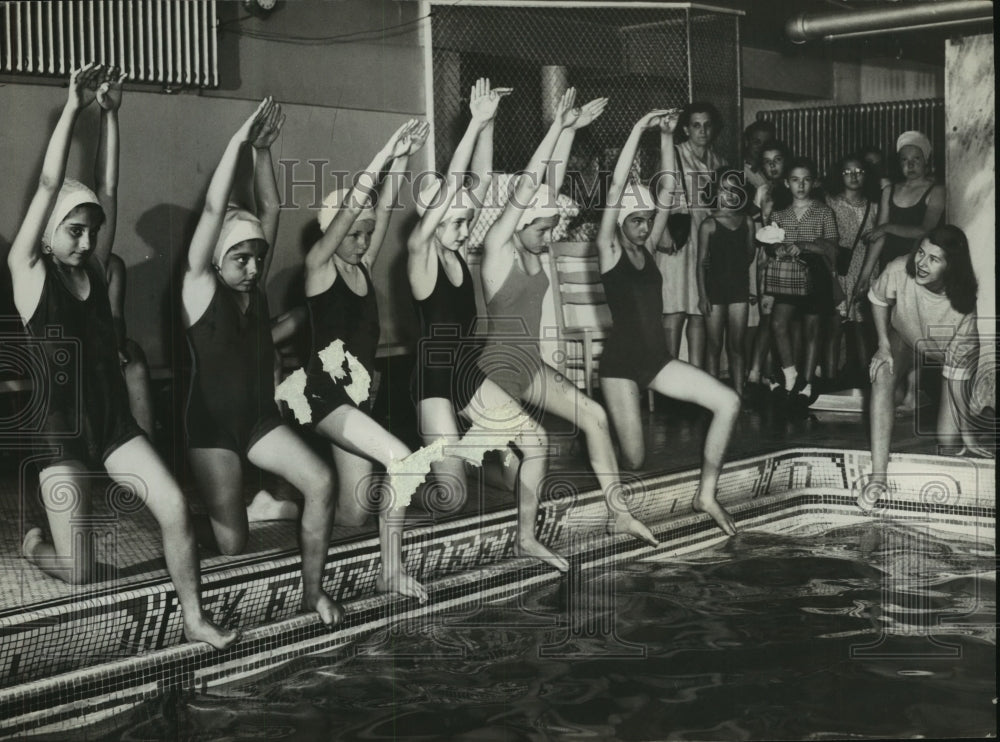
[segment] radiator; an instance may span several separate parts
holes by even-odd
[[[907,130],[918,130],[924,132],[932,143],[936,168],[943,172],[944,162],[944,99],[919,100],[852,105],[765,111],[758,112],[757,120],[771,120],[775,125],[777,137],[788,145],[794,155],[809,157],[817,163],[821,173],[829,173],[841,157],[869,146],[875,146],[881,150],[887,163],[894,158],[897,135]]]
[[[0,73],[65,76],[74,69],[93,62],[121,68],[131,80],[180,87],[218,87],[218,44],[215,0],[77,0],[68,2],[54,1],[3,2],[0,12]]]

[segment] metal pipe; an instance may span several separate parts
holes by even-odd
[[[793,42],[800,43],[813,39],[837,37],[847,34],[855,36],[882,31],[904,32],[916,27],[923,29],[938,24],[954,25],[958,22],[993,21],[993,3],[988,0],[955,0],[948,2],[930,2],[903,6],[869,9],[840,13],[801,13],[788,20],[785,27],[786,33]]]

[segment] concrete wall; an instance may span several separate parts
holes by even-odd
[[[354,171],[364,166],[397,126],[408,118],[424,115],[423,66],[418,29],[419,5],[388,0],[301,1],[285,3],[268,20],[246,19],[240,3],[221,3],[220,89],[167,95],[148,86],[129,86],[121,114],[122,136],[120,209],[116,250],[128,265],[127,315],[130,335],[140,339],[154,366],[168,365],[183,352],[184,337],[172,329],[178,295],[178,267],[199,211],[205,187],[231,133],[265,95],[273,95],[284,107],[288,118],[282,135],[273,148],[274,158],[302,162],[294,171],[295,180],[312,180],[309,160],[325,160],[327,176],[331,169]],[[5,249],[15,234],[36,183],[43,152],[66,92],[50,80],[8,77],[0,90],[0,158],[6,174],[0,206],[0,249]],[[314,237],[313,187],[298,187],[286,200],[267,288],[273,312],[283,309],[301,293],[301,254]],[[410,339],[417,332],[407,287],[400,270],[408,212],[397,214],[374,277],[381,304],[385,343]],[[67,174],[92,182],[97,115],[93,108],[80,119]],[[317,45],[290,44],[233,33],[262,31],[285,36],[331,36],[392,27],[408,23],[396,32],[371,34],[346,42]],[[326,176],[317,195],[335,187]],[[410,167],[424,168],[426,159],[419,155]],[[284,172],[278,168],[279,188],[284,189]]]
[[[978,314],[983,342],[980,369],[976,386],[978,403],[995,405],[996,330],[995,136],[995,91],[994,42],[991,35],[952,38],[946,45],[946,182],[950,221],[964,230],[969,240],[974,268],[979,281]]]

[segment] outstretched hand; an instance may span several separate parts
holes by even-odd
[[[672,136],[676,129],[680,117],[681,109],[675,108],[669,110],[659,119],[659,126],[663,134]]]
[[[430,126],[428,122],[424,121],[417,121],[409,130],[407,134],[409,145],[408,149],[404,154],[409,155],[413,155],[423,147],[430,133]]]
[[[90,63],[70,73],[68,103],[82,110],[96,99],[96,88],[104,73],[102,66]]]
[[[252,141],[256,139],[274,104],[273,99],[269,96],[263,100],[253,114],[244,121],[234,134],[234,138],[241,142],[248,141]]]
[[[582,113],[581,108],[575,107],[576,93],[576,88],[570,87],[564,93],[556,107],[555,112],[554,119],[563,129],[571,127],[575,125]]]
[[[635,123],[635,128],[640,129],[648,129],[660,126],[661,119],[672,112],[670,109],[656,109],[646,114]]]
[[[608,102],[608,98],[599,98],[591,101],[581,107],[579,116],[573,125],[573,129],[579,129],[587,126],[603,114]]]
[[[125,72],[114,66],[113,68],[104,68],[103,78],[96,90],[96,98],[99,105],[104,111],[116,111],[121,107],[123,92],[123,83],[127,76]]]
[[[251,129],[250,140],[253,147],[259,149],[265,149],[271,146],[279,134],[286,118],[282,111],[281,106],[272,99],[262,118],[258,120]]]
[[[501,98],[513,92],[513,88],[492,88],[488,78],[479,78],[470,91],[470,111],[473,121],[484,124],[494,119]]]

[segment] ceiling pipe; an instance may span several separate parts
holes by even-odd
[[[838,13],[802,13],[790,19],[785,26],[786,33],[793,42],[799,43],[818,38],[830,39],[842,37],[856,37],[871,34],[954,26],[963,23],[988,21],[992,23],[994,6],[990,0],[957,0],[948,2],[927,2],[902,6],[876,8]]]

